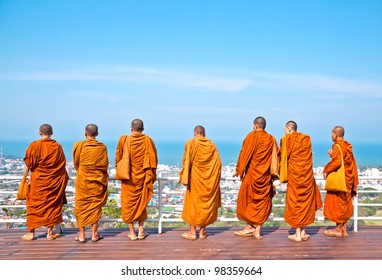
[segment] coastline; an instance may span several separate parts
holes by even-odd
[[[359,167],[382,167],[382,142],[353,142],[353,150],[357,163]],[[181,166],[185,141],[156,141],[155,143],[157,148],[159,164],[175,166]],[[220,156],[224,165],[236,164],[242,143],[241,141],[216,141],[215,143],[219,151]],[[23,141],[17,140],[13,141],[9,140],[0,140],[0,146],[4,157],[23,158],[26,149],[31,141]],[[312,142],[313,156],[313,166],[315,167],[324,166],[330,159],[326,151],[331,148],[332,142]],[[63,147],[67,161],[72,161],[72,150],[73,144],[78,140],[72,141],[63,141],[57,140]],[[108,148],[109,161],[113,164],[117,142],[118,141],[102,141]]]

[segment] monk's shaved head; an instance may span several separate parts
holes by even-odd
[[[285,126],[291,130],[295,132],[297,131],[297,123],[293,121],[288,121]]]
[[[131,124],[131,129],[135,132],[142,132],[144,129],[144,125],[142,120],[138,119],[134,119]]]
[[[204,137],[205,137],[205,128],[203,126],[199,125],[194,128],[194,133],[198,135],[200,135]]]
[[[94,124],[88,124],[85,129],[85,131],[88,135],[92,137],[97,136],[98,132],[98,126]]]
[[[343,138],[345,133],[345,129],[341,126],[335,126],[332,131],[334,133],[342,138]]]
[[[259,125],[257,126],[261,129],[265,129],[266,127],[266,122],[265,118],[264,118],[260,116],[256,118],[253,123],[256,125]]]
[[[51,136],[53,133],[53,129],[51,125],[47,124],[42,124],[39,129],[39,131],[40,131],[42,135],[49,136]]]

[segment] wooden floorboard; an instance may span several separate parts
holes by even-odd
[[[305,260],[326,260],[330,259],[347,260],[382,260],[382,227],[360,227],[358,232],[350,232],[348,238],[339,238],[327,237],[323,233],[327,227],[310,227],[307,231],[311,236],[310,240],[303,242],[294,242],[287,239],[287,235],[293,232],[289,227],[269,227],[263,229],[263,240],[256,240],[251,237],[236,237],[233,232],[239,228],[224,228],[208,227],[208,239],[192,241],[182,239],[180,235],[188,229],[177,229],[165,228],[163,234],[158,234],[156,229],[148,229],[149,236],[143,240],[132,241],[127,238],[127,229],[105,229],[100,232],[105,238],[96,243],[90,240],[83,244],[74,240],[77,233],[76,229],[65,229],[62,237],[52,241],[47,240],[43,228],[37,231],[38,238],[33,241],[25,241],[20,238],[25,232],[24,230],[0,230],[0,259],[5,260],[151,260]],[[86,233],[90,235],[90,230]]]

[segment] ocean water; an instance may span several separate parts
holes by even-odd
[[[351,144],[353,145],[353,150],[358,166],[368,167],[377,166],[382,166],[382,142],[356,142]],[[185,142],[175,141],[157,141],[155,143],[157,148],[159,163],[163,164],[180,166],[181,164]],[[219,152],[224,166],[236,162],[242,145],[242,141],[225,141],[215,142]],[[23,157],[30,142],[16,141],[0,141],[0,148],[2,148],[3,155],[21,158]],[[331,142],[312,142],[313,158],[313,163],[315,167],[324,166],[330,159],[326,151],[331,148],[332,144]],[[60,143],[63,148],[68,161],[72,161],[72,148],[75,141],[64,141]],[[108,153],[110,162],[114,162],[116,148],[117,142],[113,142],[104,142],[108,149]]]

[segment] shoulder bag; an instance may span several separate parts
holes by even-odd
[[[123,152],[121,160],[117,163],[116,164],[116,170],[115,179],[120,180],[129,180],[130,178],[130,155],[129,151],[130,141],[129,136],[126,136],[125,141],[123,148]]]
[[[345,175],[344,163],[342,151],[340,145],[336,144],[340,150],[341,158],[341,167],[336,171],[329,173],[326,179],[325,189],[328,191],[337,192],[347,192],[346,180]]]

